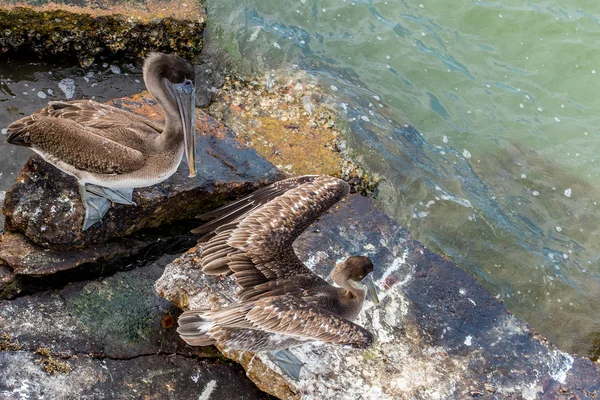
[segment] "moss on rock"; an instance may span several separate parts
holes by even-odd
[[[152,51],[174,52],[188,59],[195,59],[201,51],[203,42],[202,36],[205,24],[203,18],[178,19],[173,17],[155,18],[151,19],[122,14],[111,14],[75,12],[50,7],[35,9],[23,7],[0,8],[0,54],[10,51],[29,55],[46,56],[75,57],[84,68],[91,65],[98,56],[105,56],[137,59]]]

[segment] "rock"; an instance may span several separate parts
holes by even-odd
[[[187,166],[184,161],[177,172],[167,180],[155,186],[134,190],[133,200],[138,206],[113,205],[101,222],[82,232],[83,208],[75,179],[65,174],[36,156],[31,157],[23,169],[15,184],[7,191],[3,211],[5,215],[5,230],[23,233],[33,244],[54,249],[68,250],[106,242],[110,239],[125,236],[145,228],[152,228],[175,221],[193,217],[198,214],[213,208],[225,201],[241,195],[282,177],[275,167],[251,149],[244,146],[234,139],[230,130],[201,111],[197,110],[197,144],[198,174],[196,178],[187,178]],[[135,111],[155,119],[159,115],[158,106],[145,94],[128,99],[120,99],[113,102],[116,106]]]
[[[22,350],[33,352],[41,347],[64,358],[79,354],[93,354],[97,357],[123,359],[147,354],[168,353],[212,355],[203,348],[198,352],[184,348],[173,329],[165,329],[162,325],[170,328],[179,312],[177,308],[154,293],[152,287],[155,280],[162,274],[164,268],[175,256],[164,256],[151,265],[126,272],[119,272],[110,277],[94,281],[73,283],[58,291],[49,291],[0,302],[0,334],[9,335],[22,346]]]
[[[194,67],[196,75],[196,107],[208,107],[220,91],[225,81],[225,75],[230,63],[230,56],[222,51],[204,51],[201,56],[201,60],[200,64]]]
[[[15,300],[0,302],[0,368],[3,372],[0,381],[0,399],[41,398],[63,399],[82,398],[91,399],[154,398],[175,399],[222,398],[263,399],[268,397],[257,389],[244,375],[239,367],[220,361],[212,348],[187,349],[177,337],[173,324],[179,312],[173,305],[157,296],[151,287],[172,257],[163,257],[157,263],[131,271],[118,273],[103,280],[73,284],[62,290],[21,297]]]
[[[0,399],[35,399],[48,398],[60,400],[77,399],[171,399],[176,400],[219,399],[231,398],[249,400],[270,398],[266,394],[261,392],[239,371],[231,365],[216,361],[200,361],[176,355],[150,355],[128,360],[95,359],[84,356],[75,356],[67,361],[73,371],[68,374],[50,375],[43,371],[36,362],[40,357],[28,352],[0,352],[0,368],[4,371],[3,378],[0,382]]]
[[[0,236],[0,299],[10,299],[17,296],[64,285],[69,282],[90,279],[143,265],[165,253],[174,253],[188,248],[194,244],[197,238],[189,232],[191,225],[183,223],[181,227],[164,227],[158,232],[148,232],[136,233],[126,238],[114,239],[108,242],[68,251],[46,249],[33,244],[20,233],[6,232]]]
[[[541,338],[535,336],[527,324],[512,315],[480,285],[449,260],[426,249],[404,229],[378,209],[369,198],[351,195],[347,200],[308,229],[294,244],[298,256],[323,277],[337,261],[354,254],[365,254],[373,259],[375,266],[374,276],[382,303],[377,306],[367,302],[357,322],[374,332],[376,341],[373,347],[365,350],[307,343],[290,351],[304,363],[298,381],[286,375],[271,353],[250,353],[220,349],[224,355],[242,364],[248,376],[263,390],[280,398],[305,399],[338,398],[388,399],[411,398],[462,398],[481,396],[488,398],[560,398],[567,393],[584,398],[600,392],[600,371],[598,365],[588,360],[559,351]],[[201,247],[195,247],[169,265],[154,287],[160,294],[182,308],[201,308],[228,304],[237,289],[231,279],[200,274],[195,263],[201,255]]]
[[[24,51],[39,56],[60,56],[63,60],[75,58],[83,68],[87,68],[100,57],[117,57],[136,61],[151,51],[175,52],[189,59],[197,58],[202,48],[205,22],[205,9],[199,2],[189,2],[182,4],[176,0],[156,2],[146,0],[136,1],[99,0],[92,2],[69,0],[55,2],[32,0],[4,2],[0,5],[0,53]]]
[[[0,299],[13,297],[18,294],[19,290],[16,284],[16,277],[12,270],[4,261],[0,260]]]
[[[6,262],[15,274],[36,277],[53,274],[62,271],[69,270],[78,266],[103,261],[113,262],[115,258],[136,256],[141,249],[147,246],[152,242],[134,238],[127,240],[117,240],[82,249],[77,249],[70,251],[64,251],[40,248],[29,241],[22,234],[11,232],[5,232],[0,238],[0,258]]]
[[[292,77],[286,77],[285,81],[276,80],[275,84],[265,82],[264,78],[250,81],[231,76],[225,78],[224,86],[208,110],[209,114],[222,121],[231,128],[240,141],[254,148],[263,156],[287,174],[298,175],[319,173],[339,177],[349,182],[353,190],[360,193],[367,193],[373,191],[377,184],[377,178],[369,175],[353,162],[346,152],[341,150],[346,147],[343,137],[344,124],[323,92],[307,75],[298,72]]]

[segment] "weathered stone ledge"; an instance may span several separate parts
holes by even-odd
[[[59,56],[63,59],[76,58],[80,65],[86,67],[92,64],[98,56],[117,57],[138,60],[150,51],[174,52],[189,59],[197,59],[202,47],[205,22],[205,11],[199,2],[193,1],[184,5],[176,1],[156,2],[152,1],[126,2],[111,0],[102,0],[94,2],[94,6],[77,6],[78,2],[49,2],[29,1],[15,1],[5,0],[0,2],[0,54],[10,51],[30,56]]]

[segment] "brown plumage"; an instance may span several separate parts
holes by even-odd
[[[360,283],[374,268],[368,257],[354,256],[337,265],[330,275],[340,287],[332,286],[305,266],[297,257],[292,247],[293,241],[313,222],[349,192],[349,184],[339,179],[327,176],[303,176],[284,180],[259,190],[249,196],[202,216],[213,220],[194,231],[205,234],[201,265],[205,274],[231,274],[240,287],[238,294],[239,301],[220,310],[192,310],[184,312],[180,318],[178,332],[189,345],[205,345],[219,343],[231,348],[255,351],[281,349],[312,341],[367,347],[373,343],[373,334],[351,322],[360,312],[368,289]]]
[[[109,207],[102,203],[110,201],[125,204],[134,204],[131,200],[131,194],[134,188],[154,185],[166,179],[175,172],[181,160],[185,146],[191,175],[195,174],[194,139],[193,115],[194,111],[194,69],[188,62],[177,56],[158,53],[152,53],[144,62],[144,78],[147,88],[164,110],[167,123],[163,126],[139,115],[89,100],[61,101],[51,101],[47,107],[12,123],[7,129],[9,143],[29,147],[50,163],[78,180],[83,201],[86,208],[85,229],[101,219],[103,214]]]

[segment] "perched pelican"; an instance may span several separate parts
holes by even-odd
[[[146,87],[163,109],[166,121],[164,126],[136,114],[89,100],[63,101],[51,101],[48,106],[29,116],[13,122],[7,129],[8,143],[29,147],[48,162],[64,172],[75,177],[79,183],[81,197],[86,211],[83,230],[100,221],[112,203],[134,205],[132,194],[134,188],[150,186],[165,180],[178,169],[184,150],[188,161],[190,177],[195,176],[195,139],[194,118],[195,96],[195,73],[191,64],[179,56],[152,52],[144,61],[143,74]]]
[[[180,315],[178,332],[187,343],[194,346],[203,346],[217,343],[233,349],[253,351],[280,350],[312,341],[349,345],[362,348],[372,345],[373,334],[351,321],[359,314],[367,293],[367,287],[361,283],[369,275],[374,302],[376,297],[372,279],[373,264],[369,258],[362,256],[353,256],[336,265],[330,276],[339,287],[332,286],[305,266],[297,257],[292,247],[293,241],[313,222],[349,192],[349,184],[339,179],[327,176],[302,176],[284,180],[261,189],[244,198],[199,217],[215,219],[196,229],[195,233],[205,233],[201,265],[205,274],[231,274],[239,285],[238,302],[218,310],[189,310]]]

